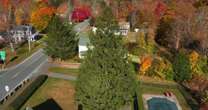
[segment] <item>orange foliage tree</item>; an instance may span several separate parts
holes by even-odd
[[[55,12],[55,8],[51,7],[42,7],[33,11],[32,12],[30,21],[33,26],[38,30],[41,31],[45,29],[50,21],[52,17]]]
[[[145,57],[144,57],[140,66],[140,72],[143,76],[147,70],[151,67],[152,63],[152,58],[149,56]]]
[[[8,9],[10,5],[10,0],[2,0],[1,3],[4,10],[8,10]]]

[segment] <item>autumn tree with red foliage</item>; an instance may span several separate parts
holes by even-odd
[[[71,17],[72,21],[76,22],[80,22],[84,21],[84,20],[89,18],[90,16],[91,18],[91,10],[89,6],[82,4],[84,5],[82,5],[75,7],[73,13],[72,11],[72,16]]]
[[[161,19],[167,10],[167,8],[166,4],[160,1],[157,3],[157,5],[154,11],[157,18],[159,21]]]
[[[8,10],[10,6],[10,0],[4,0],[0,1],[2,5],[3,9],[4,10]]]

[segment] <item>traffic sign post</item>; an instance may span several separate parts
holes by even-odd
[[[2,69],[3,69],[5,65],[6,55],[6,51],[0,51],[0,63],[4,63],[3,64],[1,68]]]
[[[0,60],[1,60],[5,61],[6,59],[6,52],[4,51],[0,51]]]

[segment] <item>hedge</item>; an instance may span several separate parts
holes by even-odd
[[[14,99],[11,99],[11,100],[8,105],[7,104],[6,110],[16,110],[20,109],[22,105],[26,102],[37,89],[44,83],[47,78],[47,76],[46,75],[42,75],[37,77],[36,78],[31,80],[31,82],[29,82],[29,84],[23,89],[21,90],[20,88],[20,91],[16,91],[20,93],[17,93]]]

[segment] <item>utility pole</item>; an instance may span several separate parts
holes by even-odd
[[[15,53],[15,51],[12,39],[12,32],[11,34],[10,30],[13,26],[14,24],[13,19],[14,21],[14,8],[12,5],[9,10],[7,18],[9,22],[9,27],[7,31],[8,36],[7,34],[7,36],[9,40],[12,53]]]
[[[28,43],[29,53],[31,50],[31,41],[30,43],[31,38],[32,37],[28,36]]]
[[[12,53],[14,53],[15,50],[14,49],[13,41],[12,40],[12,33],[9,31],[10,29],[7,30],[7,35],[9,42]]]
[[[27,29],[27,35],[25,35],[29,37],[27,37],[28,39],[28,43],[29,53],[31,50],[31,36],[32,34],[28,26]]]

